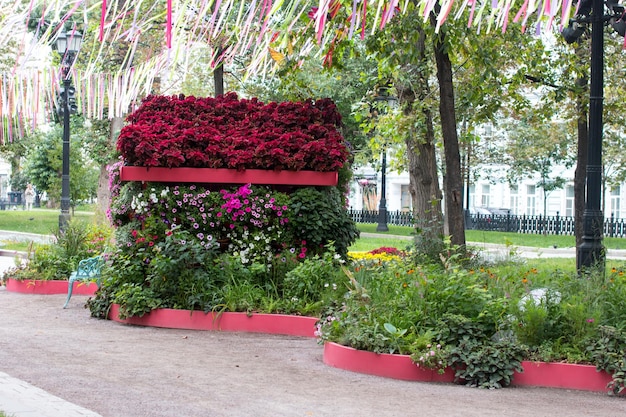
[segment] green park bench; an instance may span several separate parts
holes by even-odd
[[[100,287],[101,269],[104,264],[104,259],[101,255],[90,258],[81,260],[78,265],[77,270],[73,272],[70,276],[68,284],[68,293],[66,301],[63,308],[67,308],[69,302],[72,295],[74,281],[82,282],[95,280],[98,286]]]

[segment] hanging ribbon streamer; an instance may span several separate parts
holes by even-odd
[[[172,49],[172,0],[167,0],[167,9],[166,36],[166,45],[168,49]]]
[[[99,34],[98,38],[100,42],[102,42],[104,37],[104,27],[105,23],[106,11],[107,4],[106,0],[102,0],[102,6],[100,22]]]

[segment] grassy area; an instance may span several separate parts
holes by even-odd
[[[19,232],[42,234],[53,234],[58,228],[59,217],[60,211],[48,209],[35,209],[31,211],[17,210],[12,210],[0,211],[0,230],[14,231]],[[93,213],[81,212],[76,214],[74,218],[89,221],[93,220]]]
[[[472,242],[502,244],[506,244],[514,246],[545,247],[549,247],[556,246],[561,248],[575,246],[575,236],[525,234],[509,232],[503,232],[472,230],[466,230],[466,242]],[[397,226],[389,225],[389,232],[376,232],[377,224],[358,224],[359,231],[367,233],[378,233],[383,236],[388,235],[411,236],[413,232],[413,227]],[[626,239],[605,237],[603,240],[604,245],[609,249],[626,249]]]
[[[349,249],[350,251],[361,252],[365,252],[374,249],[382,247],[394,247],[399,249],[403,249],[411,244],[411,240],[401,239],[389,237],[360,237]]]

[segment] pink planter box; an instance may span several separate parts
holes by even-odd
[[[57,294],[67,294],[68,290],[68,281],[64,280],[16,280],[9,278],[6,282],[6,290],[11,292],[48,295]],[[96,283],[89,282],[91,283],[74,282],[73,291],[73,295],[94,295],[98,288]]]
[[[372,352],[359,350],[330,342],[324,344],[323,362],[328,365],[345,370],[396,379],[413,381],[434,382],[453,382],[454,378],[454,373],[451,369],[447,368],[444,373],[440,375],[437,371],[419,367],[411,361],[410,356],[406,355],[390,354],[379,354]]]
[[[295,316],[275,314],[252,314],[227,312],[223,313],[206,313],[199,311],[168,309],[157,309],[141,317],[132,317],[125,319],[119,319],[119,305],[113,304],[109,313],[109,319],[122,323],[145,326],[180,329],[252,332],[310,337],[315,337],[316,324],[318,319],[313,317]]]
[[[362,351],[330,342],[324,344],[323,362],[331,366],[350,371],[404,380],[432,382],[454,382],[454,372],[447,367],[444,374],[440,375],[435,371],[419,368],[413,363],[408,355],[377,354],[372,352]],[[549,363],[525,361],[521,363],[525,372],[514,374],[512,385],[523,386],[531,386],[572,389],[601,392],[607,392],[607,385],[612,379],[610,375],[605,372],[597,372],[595,366],[560,363]]]
[[[119,174],[122,181],[174,182],[181,183],[207,183],[230,184],[263,184],[317,186],[336,186],[338,181],[338,172],[297,171],[276,171],[270,170],[248,169],[241,171],[226,169],[198,168],[179,168],[122,166]]]
[[[604,371],[598,372],[595,366],[563,363],[552,363],[523,361],[522,364],[524,371],[523,373],[515,373],[511,384],[521,386],[536,386],[582,390],[588,391],[607,392],[607,385],[612,379],[610,375]]]

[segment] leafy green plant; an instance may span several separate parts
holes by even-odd
[[[501,329],[497,334],[493,325],[488,321],[482,321],[480,317],[472,319],[459,315],[448,315],[443,316],[440,322],[439,340],[447,346],[448,360],[449,365],[455,370],[455,380],[471,386],[487,388],[500,388],[510,384],[514,371],[521,371],[521,362],[525,356],[526,348],[506,335],[510,334]]]
[[[120,304],[119,317],[122,319],[135,316],[140,317],[153,310],[162,306],[162,302],[151,289],[137,284],[129,283],[123,283],[115,293],[112,299],[113,303]]]
[[[433,342],[436,333],[432,330],[427,330],[416,337],[411,346],[411,359],[419,367],[436,370],[441,374],[445,373],[445,368],[448,366],[449,354],[446,347],[437,342]]]
[[[607,387],[614,394],[621,394],[626,387],[626,332],[611,326],[600,326],[598,335],[588,348],[593,362],[596,366],[598,370],[603,370],[611,374],[612,380]]]
[[[293,213],[290,223],[293,229],[300,231],[300,235],[306,237],[307,245],[316,253],[323,252],[325,246],[332,242],[336,251],[344,258],[347,256],[348,247],[359,237],[359,231],[345,209],[340,192],[334,187],[322,187],[318,188],[306,187],[298,190],[291,194],[290,208]]]
[[[22,280],[26,279],[47,280],[66,280],[75,269],[81,259],[87,258],[104,252],[108,246],[111,229],[107,226],[98,225],[77,220],[71,220],[63,233],[58,233],[54,242],[47,244],[31,244],[28,249],[27,257],[29,261],[23,263],[17,267],[8,271],[4,275],[11,278]]]
[[[395,326],[392,323],[386,322],[383,325],[385,330],[389,335],[389,353],[393,354],[394,353],[400,351],[402,348],[403,342],[403,338],[407,333],[407,329],[400,329]]]
[[[525,356],[525,348],[509,341],[501,341],[493,343],[481,343],[476,340],[464,339],[457,345],[451,348],[449,352],[449,364],[455,371],[455,381],[461,381],[470,386],[484,388],[500,388],[510,385],[515,371],[522,372],[521,363]]]

